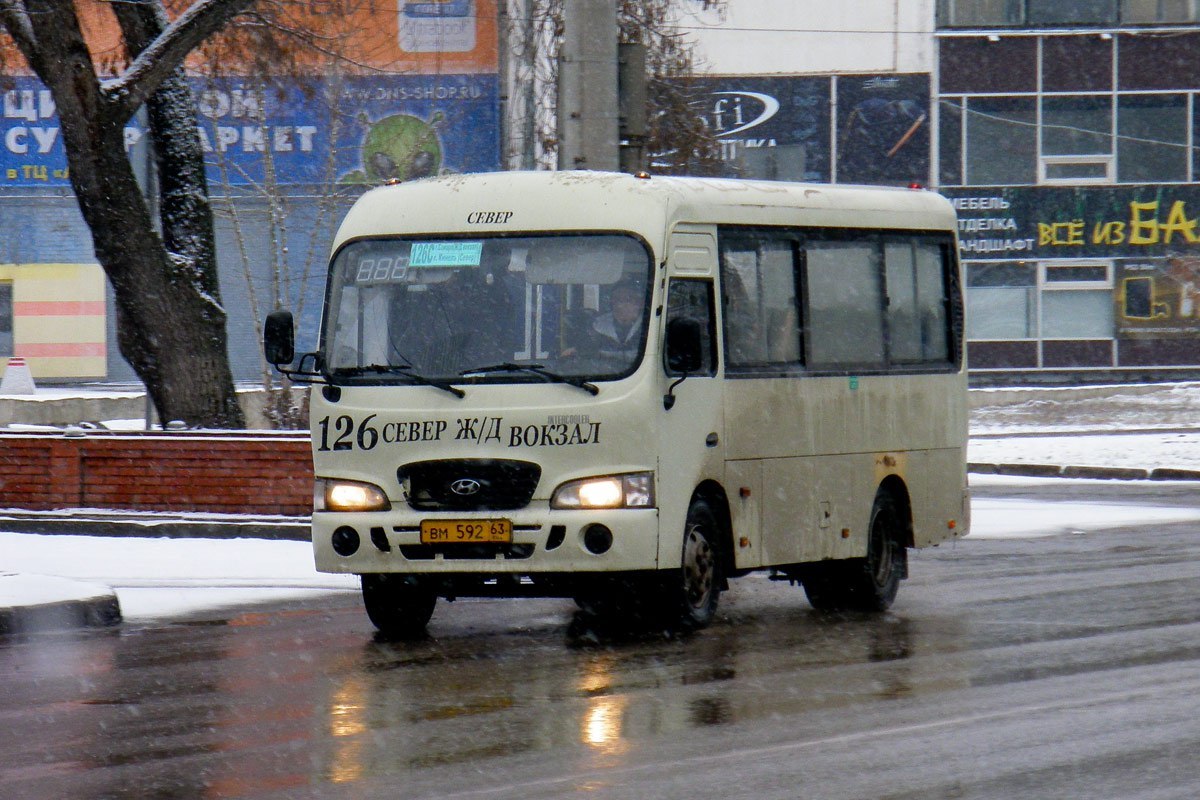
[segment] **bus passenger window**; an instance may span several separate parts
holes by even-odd
[[[935,243],[911,240],[900,242],[886,242],[885,248],[888,306],[889,354],[893,364],[946,364],[950,359],[947,318],[947,290],[944,275],[942,247]]]
[[[805,244],[807,288],[806,308],[809,324],[811,366],[818,369],[846,369],[881,368],[885,364],[883,303],[884,297],[880,278],[878,241],[830,241],[814,240]]]
[[[797,310],[795,240],[791,237],[774,237],[764,233],[762,237],[730,238],[722,243],[721,268],[726,355],[731,368],[797,364],[802,361],[800,326]]]

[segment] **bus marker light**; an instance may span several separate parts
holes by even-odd
[[[844,539],[848,539],[851,533],[849,528],[843,528],[841,531],[841,537]]]
[[[741,487],[739,490],[739,495],[743,498],[747,498],[751,496],[752,492],[750,487]]]

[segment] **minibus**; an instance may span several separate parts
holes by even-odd
[[[926,190],[560,171],[452,175],[379,187],[364,194],[349,211],[335,236],[317,350],[296,357],[291,313],[276,311],[266,322],[267,359],[297,381],[312,383],[310,407],[315,485],[312,540],[318,570],[359,575],[367,615],[384,634],[408,635],[424,631],[439,598],[541,596],[573,598],[588,613],[621,619],[635,611],[684,630],[708,625],[730,580],[756,572],[801,585],[816,609],[886,610],[908,570],[907,552],[968,534],[963,288],[954,210],[943,197]]]

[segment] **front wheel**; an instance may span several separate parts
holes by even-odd
[[[690,507],[686,519],[680,569],[671,571],[665,582],[666,609],[682,628],[689,630],[700,629],[710,624],[715,615],[723,582],[723,576],[719,545],[719,524],[710,507],[703,500],[696,500]]]
[[[413,576],[386,573],[376,574],[362,574],[361,581],[364,605],[370,620],[383,635],[400,638],[409,638],[423,634],[436,605],[437,595],[419,579]]]

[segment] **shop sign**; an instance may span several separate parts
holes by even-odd
[[[1002,259],[1164,256],[1200,248],[1200,184],[1097,187],[1035,187],[942,189],[958,212],[961,253],[964,258]]]
[[[1003,260],[1046,261],[1066,259],[1102,259],[1115,264],[1113,280],[1114,322],[1119,337],[1153,337],[1194,336],[1200,332],[1200,184],[1154,186],[981,188],[942,190],[958,211],[961,256],[966,260]]]
[[[239,79],[190,79],[197,106],[197,128],[204,151],[209,185],[219,192],[222,186],[314,185],[337,186],[376,185],[390,179],[406,180],[449,172],[493,171],[499,168],[499,109],[497,76],[484,74],[439,76],[393,75],[334,79],[300,78],[271,79],[267,85]],[[49,92],[35,78],[14,78],[0,101],[0,188],[70,185],[56,108]],[[125,127],[125,144],[137,169],[146,163],[147,132],[137,117]]]

